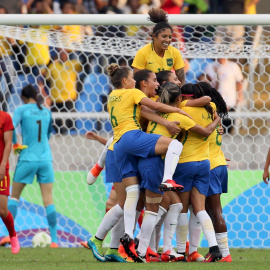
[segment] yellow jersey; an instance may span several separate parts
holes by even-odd
[[[11,44],[9,42],[6,37],[2,36],[0,36],[0,57],[3,57],[8,55],[12,55],[13,53]]]
[[[245,14],[254,14],[258,13],[256,11],[256,4],[253,4],[248,7],[248,5],[253,1],[251,0],[246,0],[245,2],[245,6],[246,10]]]
[[[209,152],[210,168],[211,170],[219,166],[223,165],[227,165],[227,163],[224,155],[221,149],[222,140],[222,136],[218,133],[218,126],[213,133],[209,136]]]
[[[108,150],[113,150],[114,145],[121,137],[125,133],[132,130],[141,130],[140,121],[140,115],[141,107],[140,102],[143,98],[147,97],[143,92],[137,89],[116,89],[111,92],[109,96],[108,103],[108,109],[110,116],[110,121],[113,129],[114,135],[114,140],[110,146]]]
[[[57,61],[50,63],[48,67],[48,71],[45,75],[46,79],[51,83],[50,91],[52,99],[57,103],[62,103],[65,101],[69,101],[76,100],[77,96],[76,84],[77,82],[77,75],[81,68],[81,64],[76,60],[68,60],[70,61],[63,62]]]
[[[195,161],[200,161],[204,160],[209,159],[209,137],[204,137],[194,132],[187,130],[188,131],[183,131],[183,135],[181,141],[184,147],[182,152],[180,156],[179,163],[183,163]],[[202,107],[186,107],[187,99],[180,104],[181,109],[187,113],[191,116],[195,123],[203,127],[205,127],[211,123],[212,121],[211,115]],[[215,104],[211,102],[211,106],[215,109]]]
[[[169,46],[165,53],[163,57],[158,56],[154,49],[153,44],[154,43],[149,43],[137,51],[137,52],[133,61],[132,66],[133,67],[141,70],[142,69],[148,69],[154,72],[155,73],[157,73],[164,70],[169,70],[169,71],[173,69],[176,70],[183,68],[185,65],[183,59],[179,50],[172,46]]]
[[[163,113],[159,115],[161,116],[161,117],[169,121],[179,121],[180,123],[178,126],[182,129],[188,130],[196,125],[196,123],[191,119],[186,116],[183,115],[178,113]],[[160,124],[150,121],[148,125],[147,130],[146,132],[149,133],[158,134],[163,136],[172,138],[176,138],[178,134],[172,136],[169,132],[166,127]]]

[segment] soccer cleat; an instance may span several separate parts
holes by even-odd
[[[138,256],[135,249],[135,245],[133,240],[129,235],[125,233],[120,239],[120,241],[122,244],[128,256],[131,257],[134,262],[144,262]]]
[[[126,253],[124,248],[122,244],[120,244],[118,250],[119,254],[123,257],[126,258],[127,256],[127,261],[132,262],[133,262],[132,258],[128,257],[127,253]]]
[[[208,253],[207,253],[203,262],[205,263],[219,261],[222,257],[222,256],[218,247],[219,246],[213,246],[211,247],[210,248]]]
[[[161,260],[160,255],[152,250],[150,247],[148,247],[146,253],[146,258],[147,262],[160,262]]]
[[[146,257],[148,257],[146,255],[144,256],[141,255],[140,252],[137,251],[137,254],[138,258],[142,261],[140,262],[147,263],[148,262]]]
[[[196,251],[193,252],[187,256],[187,262],[203,262],[205,258],[200,254]]]
[[[222,257],[222,259],[217,262],[232,262],[232,259],[230,253],[228,256],[224,257]]]
[[[92,250],[93,254],[93,255],[98,261],[105,262],[106,260],[103,253],[102,242],[104,241],[97,239],[94,235],[92,238],[91,237],[87,243],[88,247]]]
[[[87,183],[90,185],[94,184],[97,179],[97,178],[103,169],[103,168],[98,165],[98,163],[96,163],[92,169],[88,172],[87,177]]]
[[[187,256],[189,253],[189,241],[187,241],[186,244],[186,251],[185,252]]]
[[[56,242],[52,242],[50,245],[51,248],[58,248],[59,246]]]
[[[127,258],[129,257],[124,257],[119,253],[117,249],[114,249],[108,248],[105,256],[106,262],[132,262],[134,261]]]
[[[27,148],[29,147],[26,145],[22,145],[18,143],[17,143],[13,145],[13,150],[15,155],[22,153],[20,152]]]
[[[173,180],[166,180],[166,181],[160,184],[159,189],[161,191],[173,191],[178,192],[184,189],[185,188],[181,185],[175,184],[177,183]]]
[[[0,246],[4,246],[8,244],[10,244],[10,236],[5,236],[7,237],[3,237],[0,242]]]
[[[162,252],[161,257],[161,261],[164,262],[169,262],[180,261],[184,261],[185,257],[183,254],[177,254],[173,249],[171,250],[167,250],[166,252]]]
[[[13,254],[17,254],[20,250],[20,246],[19,241],[17,235],[15,236],[11,238],[10,237],[11,250]]]
[[[88,249],[90,249],[87,243],[87,241],[81,241],[80,244],[84,247]]]

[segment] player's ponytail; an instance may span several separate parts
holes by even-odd
[[[108,75],[110,76],[111,82],[113,86],[117,89],[118,89],[122,88],[122,79],[128,77],[129,73],[131,70],[130,68],[125,66],[123,67],[121,67],[115,63],[111,63],[107,68]]]
[[[167,12],[166,12],[162,9],[157,8],[153,8],[149,10],[148,14],[149,16],[148,20],[149,20],[156,24],[153,29],[153,35],[157,36],[159,32],[159,31],[170,28],[169,29],[173,32],[173,30],[169,23],[168,22],[168,17]]]
[[[151,73],[153,73],[153,71],[146,69],[141,70],[137,71],[134,75],[134,79],[136,82],[135,86],[136,88],[141,90],[141,82],[143,81],[147,81],[149,78]]]
[[[201,82],[197,83],[203,90],[205,94],[206,95],[211,97],[213,104],[214,102],[217,108],[217,112],[220,118],[223,118],[228,116],[228,112],[226,103],[223,98],[218,91],[209,84],[210,83],[204,82]]]
[[[36,102],[37,105],[40,110],[42,110],[43,109],[39,102],[37,92],[33,85],[31,84],[29,84],[23,88],[21,93],[21,97],[25,97],[27,99],[33,98]]]
[[[169,105],[175,103],[176,99],[181,95],[181,89],[178,85],[171,82],[165,82],[160,88],[160,102]]]

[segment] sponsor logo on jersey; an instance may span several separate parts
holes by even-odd
[[[173,60],[174,59],[171,58],[167,59],[167,65],[171,67],[172,65],[173,67]]]

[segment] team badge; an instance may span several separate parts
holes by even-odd
[[[167,59],[167,65],[171,67],[172,65],[173,67],[173,59],[171,58],[169,59]]]

